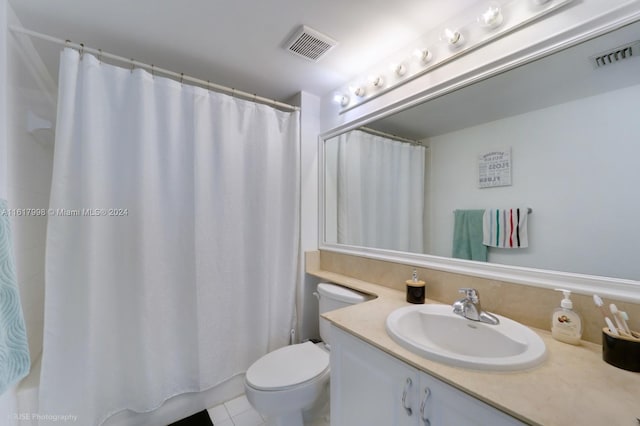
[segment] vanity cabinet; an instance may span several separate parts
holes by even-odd
[[[331,331],[331,350],[330,354],[331,370],[330,392],[331,396],[331,426],[369,425],[382,426],[430,426],[490,425],[494,426],[523,425],[520,421],[421,371],[376,348],[351,334],[332,326]]]
[[[419,381],[417,370],[395,358],[389,356],[367,344],[359,339],[332,326],[330,359],[331,367],[330,392],[331,398],[331,426],[374,425],[392,425],[397,426],[416,425]]]

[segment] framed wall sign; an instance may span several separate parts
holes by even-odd
[[[478,156],[478,187],[483,188],[505,186],[511,185],[511,147],[503,149],[496,149]]]

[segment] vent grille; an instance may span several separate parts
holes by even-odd
[[[596,68],[602,67],[608,65],[627,59],[634,57],[632,56],[640,57],[640,41],[635,41],[635,42],[616,48],[610,51],[604,52],[591,57]]]
[[[329,37],[315,30],[303,25],[296,32],[286,45],[286,49],[293,54],[311,61],[316,62],[330,50],[337,45],[337,42]]]

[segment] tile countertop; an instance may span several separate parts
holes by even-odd
[[[323,270],[307,270],[308,274],[378,297],[370,301],[327,313],[322,316],[339,327],[401,360],[529,424],[546,426],[587,425],[619,425],[638,426],[640,415],[640,374],[619,369],[603,362],[600,345],[584,342],[578,347],[555,341],[548,331],[531,328],[540,335],[547,348],[547,359],[540,365],[531,369],[514,372],[489,372],[453,367],[418,356],[396,344],[387,334],[385,328],[386,317],[397,308],[408,305],[403,292]]]

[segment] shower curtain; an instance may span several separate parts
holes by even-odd
[[[425,147],[398,141],[357,130],[338,136],[337,155],[337,203],[338,207],[337,220],[338,243],[417,253],[423,253],[424,230],[423,217],[424,208],[425,156]]]
[[[47,236],[45,330],[40,393],[40,413],[77,416],[76,424],[99,425],[109,416],[126,408],[138,412],[151,411],[176,394],[206,390],[244,372],[261,355],[287,344],[294,319],[296,268],[298,256],[299,224],[299,115],[186,85],[137,69],[133,71],[101,63],[95,57],[66,48],[61,55],[54,166]]]
[[[0,82],[0,424],[7,426],[14,426],[18,424],[18,404],[17,383],[30,372],[30,359],[24,314],[22,308],[19,285],[16,274],[15,260],[10,215],[6,208],[17,207],[7,202],[9,191],[7,167],[8,163],[8,110],[9,76],[7,64],[8,57],[7,50],[8,46],[7,33],[8,7],[7,2],[1,2],[0,7]]]

